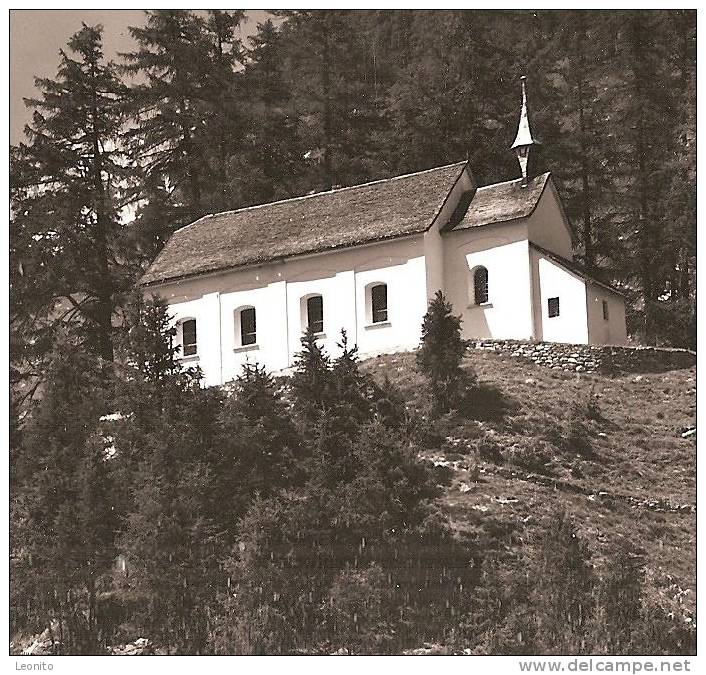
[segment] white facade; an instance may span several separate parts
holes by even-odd
[[[173,282],[153,289],[167,301],[176,326],[193,317],[197,323],[197,355],[181,358],[185,366],[201,366],[206,386],[224,383],[236,378],[246,361],[264,364],[269,371],[281,371],[292,366],[307,322],[306,300],[313,295],[321,295],[323,302],[323,330],[320,334],[320,344],[331,354],[337,354],[342,328],[346,331],[350,345],[357,345],[361,354],[369,355],[414,349],[418,345],[421,321],[426,309],[426,277],[422,235],[375,245],[363,246],[338,252],[287,260],[281,263]],[[239,313],[245,307],[254,307],[256,314],[256,343],[243,346],[240,341]],[[387,284],[388,316],[386,321],[372,322],[371,289],[378,284]]]
[[[179,335],[182,322],[194,318],[197,328],[197,354],[182,358],[184,366],[201,366],[205,385],[219,385],[235,378],[246,361],[262,363],[273,373],[292,367],[307,322],[309,297],[321,296],[324,322],[318,339],[328,352],[336,355],[343,328],[362,356],[415,349],[418,345],[422,320],[430,297],[440,288],[461,317],[464,338],[529,339],[585,344],[624,344],[626,339],[624,302],[622,296],[572,270],[560,260],[571,261],[571,234],[557,194],[550,178],[530,216],[480,227],[446,231],[444,227],[463,195],[476,188],[471,173],[466,169],[446,197],[434,222],[425,232],[376,243],[298,257],[155,284],[145,290],[146,294],[155,293],[167,300]],[[244,345],[241,332],[242,310],[255,309],[255,330],[246,338],[255,342]],[[481,267],[487,269],[487,300],[478,304],[473,274]],[[386,311],[373,315],[372,288],[386,285]]]

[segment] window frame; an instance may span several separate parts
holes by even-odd
[[[236,328],[235,333],[236,347],[248,347],[252,348],[257,346],[257,312],[255,306],[251,305],[246,305],[235,310],[235,316]],[[245,312],[252,312],[252,331],[245,333],[245,324],[243,320]],[[252,336],[252,341],[246,341],[246,336]]]
[[[489,273],[488,268],[483,265],[477,265],[472,271],[472,285],[473,289],[472,304],[475,306],[480,306],[489,304]],[[479,275],[484,275],[484,279],[479,279]],[[481,290],[485,291],[481,295]]]
[[[370,306],[370,311],[369,322],[371,325],[376,324],[383,324],[389,322],[389,303],[388,284],[384,282],[375,282],[369,286]],[[384,298],[382,299],[384,303],[384,307],[376,307],[376,291],[379,289],[384,289]],[[378,297],[378,302],[381,300]]]
[[[179,346],[181,350],[181,354],[180,358],[192,358],[198,356],[198,325],[195,317],[187,317],[179,321],[179,328],[178,332]],[[184,329],[186,325],[193,322],[194,327],[193,334],[194,341],[187,344],[186,342]],[[193,346],[193,351],[187,352],[187,346],[190,350]]]
[[[603,318],[605,321],[609,321],[609,304],[607,300],[603,299],[602,302],[602,310]]]
[[[305,296],[304,317],[306,322],[305,325],[305,329],[311,329],[315,335],[320,335],[324,333],[324,308],[323,295],[317,293]],[[319,301],[320,305],[320,318],[316,319],[312,322],[311,315],[311,303],[314,301]],[[312,324],[314,323],[319,324],[318,329]]]
[[[547,298],[547,306],[548,318],[556,318],[560,316],[560,297],[558,296]],[[555,312],[553,312],[553,303],[555,300]]]

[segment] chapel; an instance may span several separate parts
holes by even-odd
[[[458,162],[414,173],[202,217],[174,233],[139,282],[144,292],[165,298],[174,321],[182,364],[202,368],[205,386],[223,384],[235,378],[246,361],[264,364],[270,372],[287,371],[299,350],[302,332],[310,326],[328,353],[337,354],[342,328],[363,357],[417,348],[428,300],[441,289],[461,319],[463,338],[536,340],[577,344],[622,344],[626,343],[625,302],[620,290],[587,275],[573,259],[571,228],[551,173],[533,175],[527,171],[538,143],[530,128],[525,81],[522,77],[522,103],[516,138],[510,149],[517,155],[521,174],[517,179],[479,187],[467,162]]]

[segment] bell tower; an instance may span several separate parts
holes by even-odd
[[[521,187],[526,187],[528,179],[528,164],[530,152],[533,147],[541,146],[541,143],[533,137],[530,127],[527,101],[526,86],[526,76],[521,76],[522,98],[522,105],[516,138],[511,148],[515,153],[519,162],[522,175]]]

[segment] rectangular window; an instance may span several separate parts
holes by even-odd
[[[549,318],[558,317],[560,313],[559,298],[560,297],[548,298],[548,314]]]
[[[240,313],[241,335],[241,346],[256,344],[256,317],[255,308],[244,308]]]
[[[196,321],[197,320],[192,319],[182,322],[182,348],[183,356],[191,356],[197,354],[197,344]]]
[[[607,300],[603,300],[602,303],[602,308],[603,316],[604,320],[609,320],[609,308]]]
[[[323,332],[323,300],[322,296],[314,296],[307,299],[307,319],[309,328],[315,333],[319,333]]]
[[[380,284],[372,287],[371,292],[372,316],[372,322],[375,323],[385,322],[388,320],[387,303],[387,284]]]

